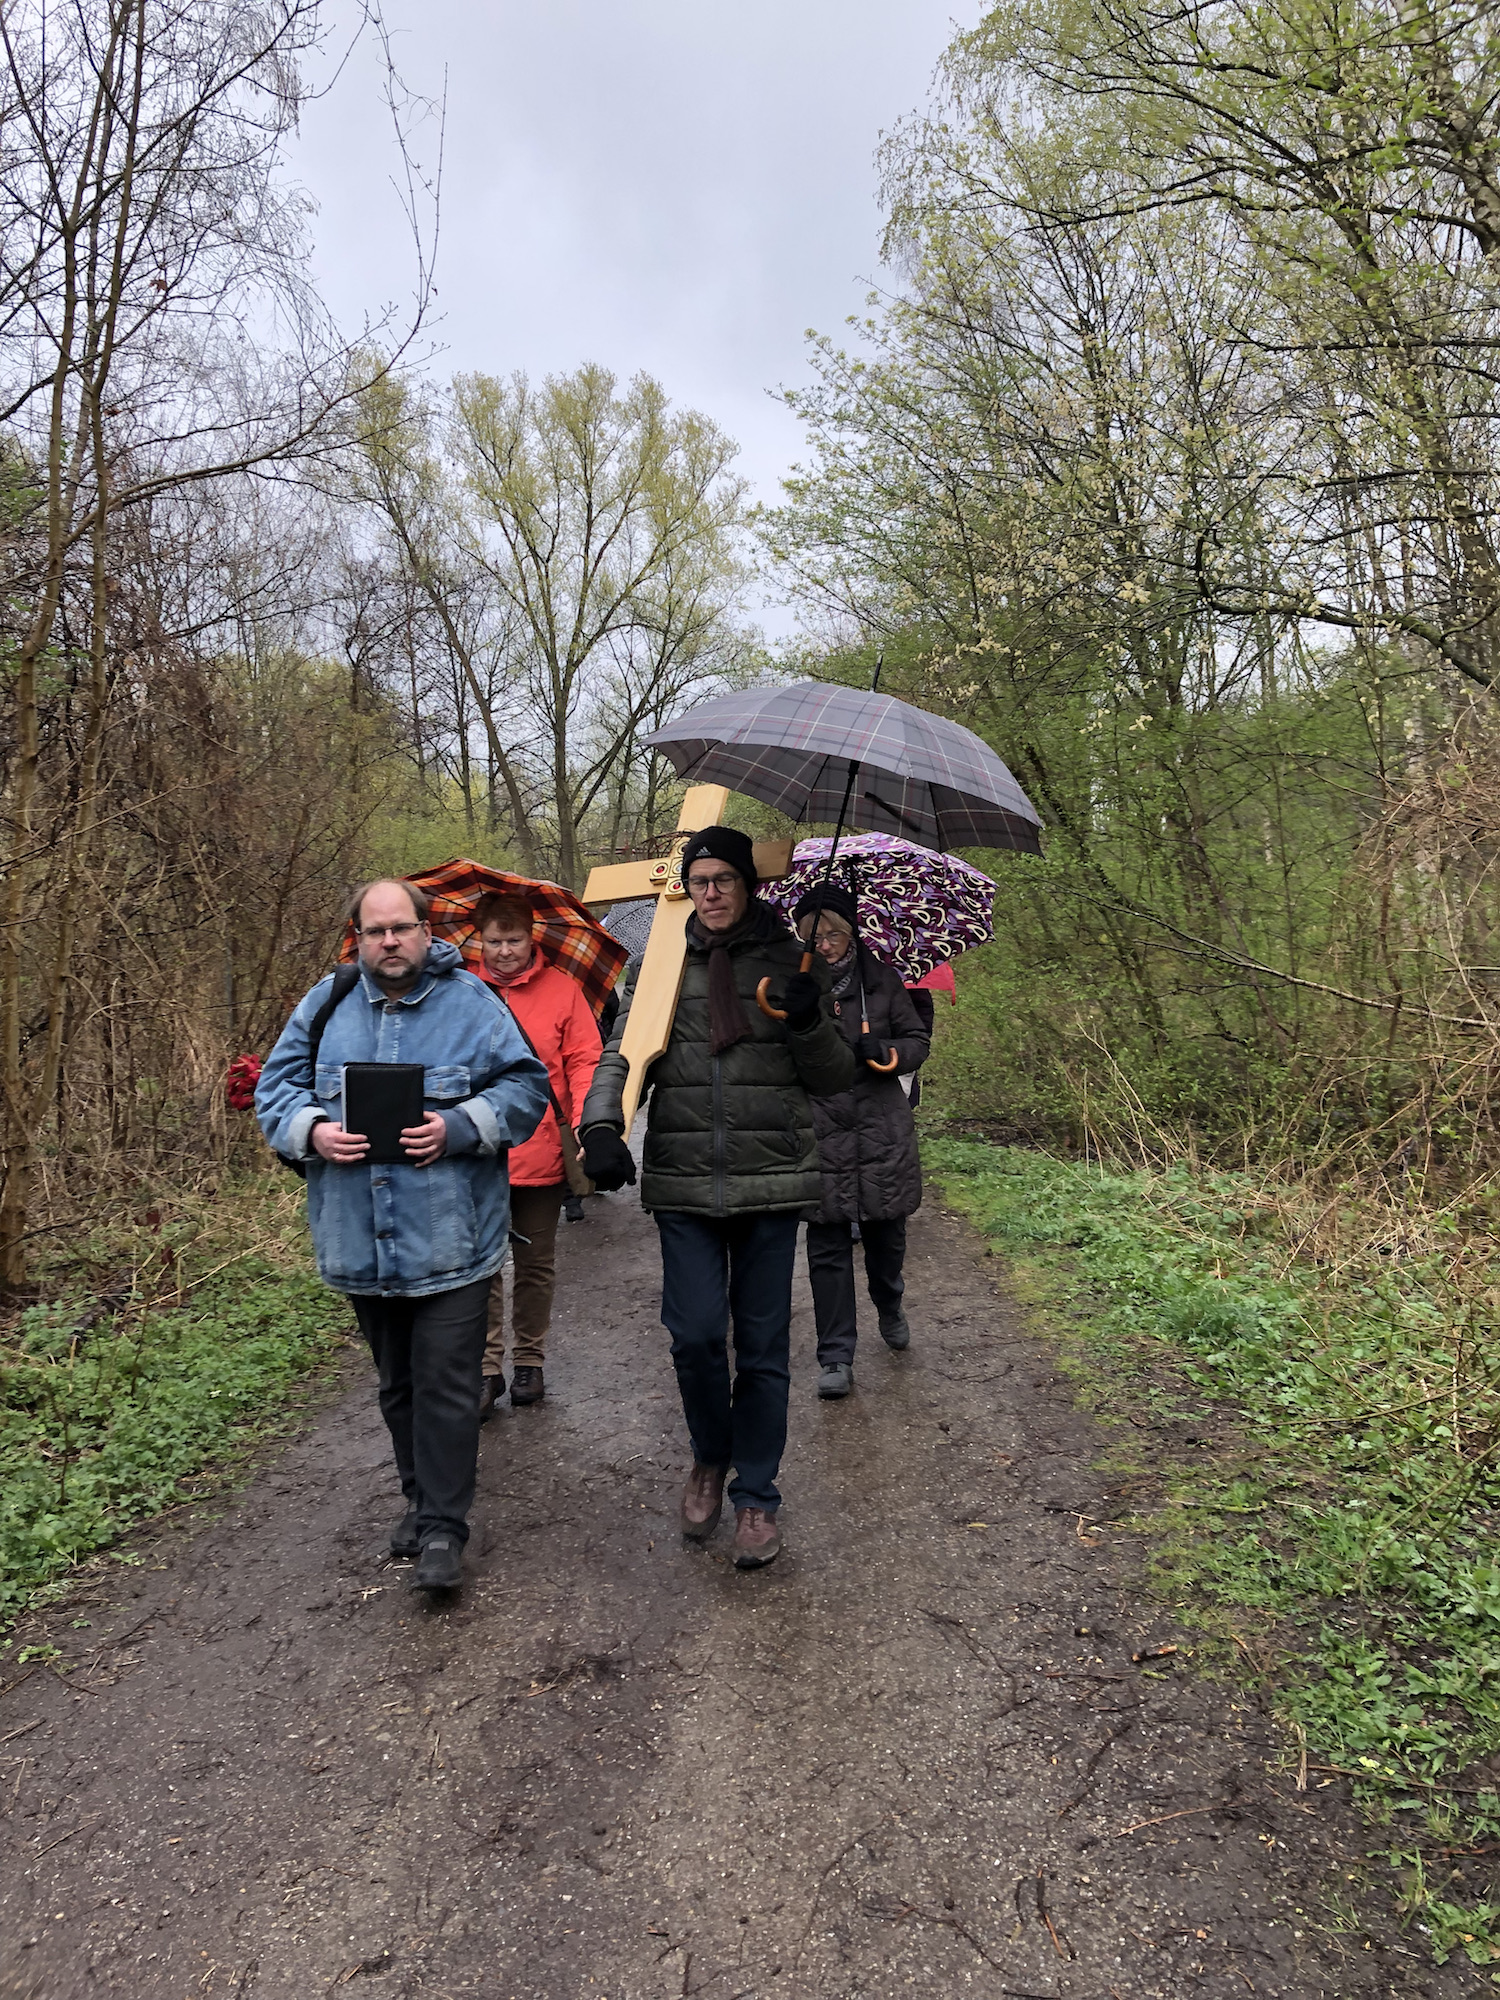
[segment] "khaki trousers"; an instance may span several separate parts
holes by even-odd
[[[543,1367],[545,1345],[555,1287],[556,1238],[566,1185],[511,1187],[511,1230],[531,1241],[511,1244],[513,1366]],[[483,1373],[487,1376],[503,1376],[505,1344],[503,1268],[490,1281]]]

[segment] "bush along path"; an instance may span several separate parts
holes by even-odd
[[[1296,1735],[1273,1721],[1258,1693],[1199,1670],[1206,1641],[1170,1598],[1141,1588],[1141,1540],[1124,1529],[1137,1476],[1100,1468],[1122,1434],[1095,1422],[969,1227],[930,1204],[913,1222],[909,1266],[913,1348],[893,1357],[867,1327],[847,1402],[818,1403],[808,1295],[797,1287],[784,1557],[761,1575],[733,1571],[724,1531],[707,1550],[684,1549],[675,1523],[686,1448],[661,1325],[656,1232],[632,1198],[589,1201],[587,1222],[566,1232],[545,1404],[501,1411],[485,1430],[467,1588],[446,1608],[414,1599],[384,1543],[399,1506],[369,1381],[335,1403],[215,1520],[132,1537],[130,1571],[108,1565],[69,1601],[23,1623],[0,1690],[0,1993],[37,1999],[300,2000],[323,1991],[450,2000],[886,2000],[917,1993],[1040,2000],[1441,2000],[1495,1989],[1462,1952],[1436,1965],[1429,1936],[1394,1909],[1344,1775],[1310,1768],[1299,1791]],[[1150,1412],[1154,1457],[1186,1445],[1182,1423]]]
[[[214,1210],[168,1222],[153,1208],[133,1233],[118,1228],[108,1242],[85,1246],[55,1277],[53,1298],[15,1308],[0,1332],[0,1630],[54,1585],[66,1588],[78,1564],[140,1522],[234,1471],[253,1443],[286,1427],[305,1381],[345,1348],[350,1313],[313,1277],[293,1208],[279,1189],[250,1183]]]
[[[1114,1467],[1143,1497],[1137,1522],[1152,1536],[1152,1580],[1205,1653],[1259,1688],[1292,1738],[1304,1783],[1346,1778],[1391,1869],[1399,1903],[1440,1964],[1453,1956],[1500,1968],[1500,1732],[1500,1384],[1490,1246],[1454,1215],[1416,1215],[1388,1197],[1300,1193],[1248,1175],[1114,1172],[1021,1150],[950,1140],[931,1145],[927,1163],[947,1196],[1014,1265],[1030,1298],[1047,1306],[1085,1400],[1111,1415]]]

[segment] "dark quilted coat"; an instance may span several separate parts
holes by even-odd
[[[870,1032],[900,1056],[897,1070],[882,1076],[861,1062],[853,1089],[814,1101],[813,1113],[823,1177],[823,1198],[817,1221],[889,1220],[912,1214],[921,1204],[922,1182],[913,1114],[897,1077],[915,1071],[929,1054],[930,1040],[897,973],[860,948],[860,963]],[[858,984],[838,1004],[838,1025],[851,1046],[861,1033]]]
[[[762,915],[751,934],[727,948],[751,1035],[713,1056],[708,1019],[708,949],[696,943],[690,922],[683,985],[667,1048],[651,1067],[641,1194],[646,1209],[715,1215],[815,1208],[821,1195],[818,1149],[808,1096],[849,1090],[855,1063],[825,997],[824,1011],[808,1030],[796,1031],[762,1014],[754,1001],[759,979],[771,975],[773,998],[800,964],[802,948],[768,907],[752,904]],[[585,1101],[579,1129],[601,1124],[622,1131],[621,1098],[628,1066],[618,1051],[629,1012],[623,1008]]]

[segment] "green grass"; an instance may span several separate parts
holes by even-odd
[[[1312,1772],[1346,1772],[1404,1870],[1406,1907],[1428,1933],[1439,1961],[1461,1950],[1478,1964],[1500,1963],[1500,1909],[1447,1900],[1452,1855],[1500,1838],[1500,1466],[1500,1368],[1488,1240],[1463,1242],[1451,1218],[1429,1217],[1418,1230],[1407,1209],[1350,1195],[1331,1200],[1235,1174],[1112,1171],[1023,1150],[939,1138],[924,1156],[946,1198],[1017,1262],[1024,1282],[1052,1313],[1094,1402],[1213,1439],[1148,1467],[1125,1441],[1141,1433],[1121,1423],[1121,1471],[1149,1475],[1158,1497],[1149,1511],[1155,1582],[1184,1616],[1258,1665],[1295,1743],[1305,1739]]]
[[[98,1317],[98,1268],[121,1255],[121,1239],[86,1247],[71,1269],[53,1277],[57,1295],[21,1310],[0,1336],[0,1625],[7,1624],[84,1557],[109,1545],[133,1525],[184,1498],[200,1475],[241,1456],[255,1440],[282,1427],[300,1385],[336,1352],[350,1321],[347,1305],[315,1280],[295,1226],[295,1205],[280,1188],[240,1190],[211,1221],[162,1222],[157,1211],[124,1247],[134,1260],[111,1274],[116,1309]],[[237,1222],[256,1247],[214,1274],[227,1236]]]

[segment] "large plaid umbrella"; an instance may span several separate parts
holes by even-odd
[[[476,970],[482,965],[482,944],[473,922],[473,912],[484,895],[496,893],[520,898],[534,910],[533,939],[540,956],[578,983],[597,1017],[629,957],[627,948],[607,933],[573,894],[561,885],[490,868],[466,858],[457,858],[431,869],[415,872],[407,878],[429,896],[433,934],[457,945],[467,965]],[[347,927],[340,956],[347,960],[357,955],[352,926]]]
[[[893,966],[906,984],[914,983],[951,958],[993,938],[994,882],[977,869],[959,859],[885,835],[869,833],[846,837],[839,845],[834,871],[856,897],[859,935],[878,959]],[[802,896],[819,885],[833,843],[825,837],[800,841],[788,876],[763,884],[758,894],[791,921],[793,909]]]
[[[677,775],[693,784],[718,783],[760,800],[794,820],[834,822],[899,835],[935,850],[965,846],[1040,852],[1040,818],[1006,766],[981,739],[961,725],[876,692],[804,680],[717,698],[684,713],[643,740],[668,756]]]

